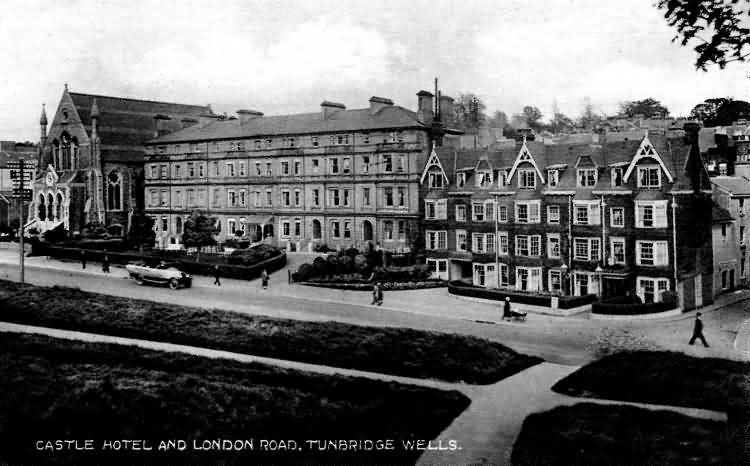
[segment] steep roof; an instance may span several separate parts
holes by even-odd
[[[714,224],[729,223],[735,220],[734,219],[728,210],[721,207],[714,202],[712,205],[712,223]]]
[[[267,136],[324,133],[329,132],[375,130],[420,127],[425,127],[414,112],[399,106],[385,106],[373,114],[369,108],[361,109],[339,110],[323,119],[321,112],[273,116],[265,116],[248,120],[243,123],[239,120],[216,120],[201,128],[198,124],[177,132],[163,136],[150,142],[156,144],[163,143],[242,138]]]
[[[735,196],[746,196],[750,195],[750,180],[744,177],[738,176],[718,176],[710,178],[713,184]]]

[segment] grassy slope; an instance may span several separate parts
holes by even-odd
[[[471,383],[493,383],[540,362],[539,358],[519,354],[500,344],[473,337],[397,328],[366,327],[333,322],[319,323],[253,316],[234,312],[203,309],[103,295],[62,287],[46,288],[0,281],[0,320],[13,322],[184,344],[277,358],[420,378],[430,378]]]
[[[533,414],[525,420],[521,433],[515,443],[511,461],[514,466],[542,465],[572,466],[577,465],[595,466],[634,465],[718,465],[727,464],[725,454],[729,440],[725,434],[725,424],[721,422],[696,419],[669,411],[654,411],[628,406],[606,406],[584,403],[566,407],[559,407],[546,412]]]
[[[258,461],[300,464],[310,463],[413,464],[420,452],[399,450],[378,455],[364,452],[321,456],[310,451],[296,452],[291,455],[225,452],[214,454],[189,450],[175,456],[141,452],[129,455],[122,452],[104,457],[101,452],[34,452],[34,441],[41,439],[154,439],[215,439],[381,439],[434,438],[469,404],[469,400],[459,393],[368,380],[311,374],[260,365],[202,358],[176,353],[166,353],[121,346],[74,342],[38,336],[3,333],[0,337],[0,406],[0,464],[131,464],[145,462],[152,464],[214,464],[254,464]]]

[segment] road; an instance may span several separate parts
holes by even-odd
[[[598,334],[601,327],[585,319],[547,318],[543,324],[519,323],[485,323],[384,309],[365,305],[316,301],[291,295],[264,294],[255,283],[225,280],[221,288],[211,286],[212,278],[197,276],[193,288],[173,291],[165,288],[138,285],[132,280],[123,277],[122,271],[111,276],[72,269],[58,270],[29,264],[26,268],[26,282],[37,285],[78,287],[84,291],[184,305],[236,311],[252,314],[313,321],[336,321],[362,325],[404,327],[477,336],[502,343],[520,352],[541,357],[550,362],[561,364],[580,365],[592,360],[593,356],[586,351],[586,344]],[[0,263],[0,278],[17,281],[19,277],[17,264]],[[278,280],[284,272],[273,276]]]

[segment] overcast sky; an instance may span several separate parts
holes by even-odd
[[[211,104],[215,111],[233,113],[242,107],[274,114],[316,111],[321,100],[342,101],[348,108],[364,108],[371,95],[387,97],[408,108],[416,108],[416,91],[431,90],[436,75],[445,94],[475,92],[486,102],[488,113],[503,109],[509,116],[527,105],[536,105],[549,117],[555,101],[560,110],[574,117],[579,114],[587,97],[598,110],[614,114],[620,101],[655,97],[677,115],[687,114],[695,104],[709,97],[730,96],[748,101],[750,65],[734,64],[723,70],[695,71],[693,51],[671,42],[673,33],[651,0],[499,0],[257,1],[159,0],[149,1],[3,0],[4,13],[0,19],[0,140],[38,140],[38,119],[42,103],[47,103],[49,117],[55,111],[66,81],[71,91],[194,104]]]

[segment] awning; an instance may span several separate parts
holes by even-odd
[[[273,216],[269,215],[251,215],[246,217],[243,223],[248,224],[260,225],[271,224],[273,223]]]

